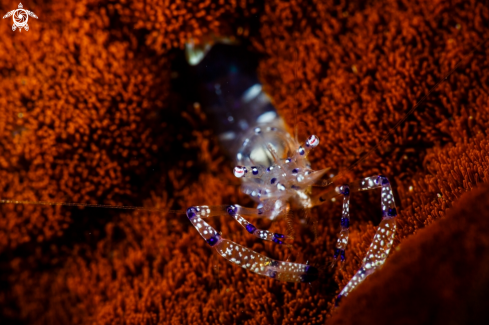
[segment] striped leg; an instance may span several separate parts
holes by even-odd
[[[349,236],[349,232],[350,216],[349,212],[350,194],[350,187],[347,185],[342,185],[335,189],[337,193],[342,194],[344,198],[343,202],[343,206],[341,222],[341,230],[337,242],[334,254],[335,261],[339,255],[341,257],[341,261],[345,261],[345,251]]]
[[[391,187],[389,181],[385,176],[380,175],[378,176],[368,177],[351,184],[337,188],[337,192],[344,195],[343,215],[341,223],[342,231],[338,240],[337,249],[344,260],[344,249],[348,239],[349,213],[349,194],[352,192],[381,188],[381,204],[383,216],[372,242],[363,261],[360,269],[338,295],[336,303],[338,304],[342,297],[346,296],[369,275],[371,274],[383,264],[389,253],[392,246],[396,228],[396,219],[397,213],[394,199]]]
[[[190,209],[192,213],[199,215],[202,218],[224,215],[229,215],[234,219],[249,233],[263,240],[270,241],[279,244],[289,243],[294,239],[291,237],[283,234],[271,232],[267,230],[258,229],[251,223],[244,218],[243,215],[263,217],[263,211],[260,209],[247,208],[236,205],[224,205],[220,206],[196,206],[192,207],[187,210],[187,216],[188,216]]]
[[[253,212],[252,209],[248,209],[233,205],[235,206],[217,206],[213,207],[203,206],[195,206],[187,209],[187,216],[192,224],[199,233],[210,246],[216,249],[217,252],[227,260],[243,268],[258,274],[283,281],[294,282],[310,282],[316,280],[319,273],[317,269],[309,265],[289,262],[279,261],[269,258],[245,247],[222,237],[219,233],[201,218],[224,214],[224,209],[230,216],[229,209],[238,212]],[[246,224],[239,221],[245,227],[251,224],[245,220]],[[277,239],[274,234],[272,239],[267,239],[276,242],[273,239]],[[248,232],[255,234],[256,228],[252,233],[251,228]],[[239,209],[247,209],[242,211]]]

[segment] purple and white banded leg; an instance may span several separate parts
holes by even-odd
[[[310,265],[275,260],[260,254],[243,246],[222,237],[215,229],[205,222],[202,218],[217,216],[226,214],[232,217],[237,221],[251,234],[265,240],[271,241],[278,244],[283,244],[291,238],[282,234],[274,233],[267,230],[258,229],[252,224],[242,217],[242,215],[249,215],[260,216],[260,209],[255,209],[245,208],[238,205],[232,205],[228,206],[194,206],[187,209],[187,217],[195,228],[208,244],[227,260],[243,268],[258,274],[282,281],[295,282],[310,282],[316,280],[318,276],[318,270]]]
[[[341,230],[339,235],[334,253],[334,259],[336,260],[339,255],[342,261],[346,260],[345,259],[345,251],[349,236],[349,232],[350,216],[349,212],[350,198],[350,189],[349,185],[343,185],[336,188],[335,191],[339,194],[343,195],[344,199],[343,202],[341,222]]]
[[[337,193],[342,194],[344,198],[343,207],[343,214],[341,220],[341,231],[337,243],[334,255],[335,259],[340,255],[342,262],[345,258],[345,250],[348,240],[350,220],[349,209],[349,200],[351,192],[370,190],[381,188],[381,204],[383,216],[372,242],[359,270],[342,290],[338,296],[336,302],[338,304],[342,297],[346,296],[368,276],[382,265],[383,265],[392,246],[396,228],[396,219],[397,213],[394,198],[389,180],[385,176],[379,175],[378,176],[368,177],[347,185],[340,186],[335,189]]]

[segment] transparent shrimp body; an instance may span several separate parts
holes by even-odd
[[[259,202],[258,208],[261,215],[273,219],[285,213],[290,203],[303,209],[312,206],[309,196],[310,188],[325,172],[312,170],[306,156],[308,151],[319,144],[318,138],[314,135],[309,138],[303,147],[287,132],[276,127],[266,126],[255,127],[246,135],[242,145],[237,154],[237,165],[234,169],[234,175],[242,179],[242,186],[243,192],[251,196],[255,201]]]

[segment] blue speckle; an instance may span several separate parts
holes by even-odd
[[[188,208],[186,213],[189,220],[190,219],[191,219],[195,217],[197,211],[195,207],[191,207],[189,208]]]
[[[292,170],[292,174],[296,174],[300,171],[298,170],[300,169],[296,168]]]
[[[250,223],[248,224],[247,224],[245,228],[246,228],[247,231],[251,234],[253,234],[256,229],[256,227]]]
[[[217,244],[220,238],[221,237],[217,234],[215,235],[205,241],[212,247]]]
[[[297,190],[301,189],[300,188],[299,186],[293,185],[292,184],[291,188]]]
[[[273,267],[278,267],[280,263],[278,261],[274,260],[272,260],[269,265]]]
[[[349,228],[349,219],[344,217],[342,217],[340,222],[342,227],[345,228]]]
[[[338,296],[335,301],[335,307],[338,307],[340,302],[341,302],[343,296],[341,294],[339,295]]]
[[[275,183],[277,179],[276,178],[272,178],[270,181],[271,184],[274,184]]]
[[[228,206],[227,209],[227,213],[231,216],[235,216],[237,211],[236,207],[232,205],[230,206]]]
[[[285,236],[285,235],[277,233],[274,233],[274,237],[277,238],[284,238]]]
[[[334,256],[335,260],[339,255],[340,257],[342,262],[343,261],[345,260],[345,250],[336,248],[334,252]]]
[[[258,175],[258,169],[256,167],[252,167],[251,166],[253,175]]]
[[[388,177],[386,177],[382,175],[381,176],[380,174],[379,179],[381,179],[381,185],[385,185],[389,184],[389,182],[387,178]]]
[[[392,216],[397,216],[397,212],[395,208],[389,208],[387,214],[389,216],[394,217]]]
[[[273,238],[272,241],[277,244],[283,244],[283,240],[282,242],[281,240],[277,238]]]

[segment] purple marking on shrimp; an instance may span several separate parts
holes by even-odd
[[[334,259],[336,259],[339,255],[341,259],[341,261],[343,261],[345,260],[345,250],[343,249],[335,248],[334,255]]]
[[[341,190],[339,191],[341,195],[342,194],[346,196],[350,194],[349,186],[347,185],[343,185]]]
[[[248,223],[245,228],[246,228],[247,231],[251,234],[253,234],[256,229],[256,228],[253,224],[249,223]]]
[[[216,245],[219,241],[220,237],[221,236],[217,234],[213,236],[208,239],[206,239],[206,242],[212,247]]]
[[[284,242],[279,239],[275,238],[273,238],[272,241],[277,244],[284,244]]]
[[[335,302],[335,307],[338,307],[340,302],[341,302],[341,301],[343,297],[341,294],[339,294],[336,299]]]
[[[227,213],[231,216],[235,216],[237,212],[237,208],[233,205],[231,205],[227,207]]]
[[[389,180],[387,179],[388,178],[382,175],[379,175],[378,179],[381,179],[381,185],[387,185],[389,184]]]
[[[191,207],[189,208],[188,208],[186,213],[188,218],[188,219],[192,219],[193,218],[197,215],[196,213],[197,211],[195,207]]]

